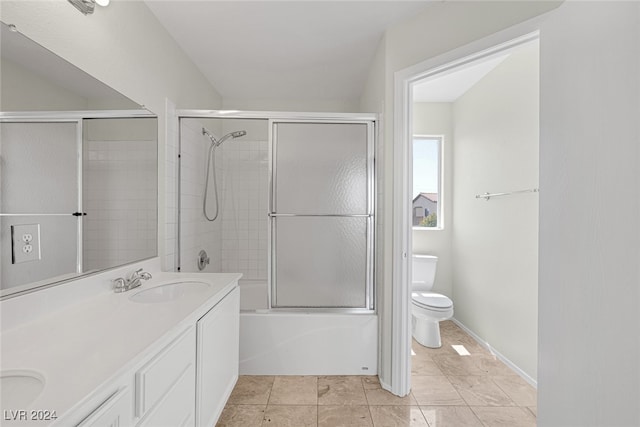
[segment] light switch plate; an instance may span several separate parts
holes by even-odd
[[[41,259],[40,244],[40,224],[26,224],[22,225],[11,225],[12,247],[12,263],[14,264],[32,261],[37,261]]]

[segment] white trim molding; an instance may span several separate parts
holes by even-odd
[[[528,383],[537,389],[537,380],[530,376],[510,360],[503,355],[492,347],[488,342],[484,340],[463,324],[455,318],[450,319],[457,325],[466,333],[474,339],[480,345],[515,372]]]

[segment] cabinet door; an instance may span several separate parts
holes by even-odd
[[[138,424],[138,427],[182,427],[193,426],[194,370],[194,366],[190,364],[170,389],[161,399],[157,405],[153,407]]]
[[[215,425],[238,378],[239,360],[239,288],[237,287],[197,322],[197,375],[196,414],[198,427],[211,427]]]
[[[193,326],[161,351],[136,373],[136,416],[141,418],[159,404],[186,372],[190,372],[192,385],[195,380],[194,364],[195,360],[195,332]],[[190,397],[193,401],[195,390],[191,390]]]
[[[132,425],[132,397],[130,389],[125,387],[114,394],[108,399],[97,409],[80,423],[77,427],[124,427]]]

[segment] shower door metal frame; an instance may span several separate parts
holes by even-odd
[[[75,124],[76,142],[76,163],[77,169],[76,174],[77,188],[75,213],[79,213],[83,211],[83,189],[82,185],[83,173],[82,161],[83,157],[83,118],[74,117],[70,114],[50,115],[27,114],[25,115],[8,113],[4,113],[0,118],[0,123],[15,124],[58,124],[62,123],[71,124]],[[83,216],[76,216],[76,274],[82,273],[83,267]],[[17,212],[0,213],[0,217],[50,217],[55,216],[68,217],[74,214],[70,212],[61,213]]]
[[[284,118],[269,119],[269,197],[269,225],[267,235],[267,245],[269,249],[267,259],[267,272],[269,299],[269,309],[276,311],[313,311],[351,313],[375,313],[375,289],[374,285],[375,273],[375,190],[376,185],[375,176],[375,145],[376,119],[330,118],[322,119],[316,117],[307,119],[303,118],[288,119]],[[276,159],[277,153],[277,136],[276,125],[284,123],[319,124],[362,124],[367,126],[366,164],[367,174],[366,214],[309,214],[279,213],[275,212],[276,192],[275,186],[277,175]],[[277,295],[276,284],[276,272],[274,268],[277,256],[275,247],[276,221],[277,217],[302,217],[367,218],[366,231],[366,260],[365,283],[365,306],[361,308],[337,307],[277,307],[272,304]]]
[[[376,313],[376,285],[375,281],[376,273],[375,263],[376,239],[376,172],[375,153],[379,128],[379,116],[374,113],[291,112],[283,111],[222,110],[177,109],[173,118],[175,125],[176,133],[175,137],[177,144],[180,137],[180,120],[189,118],[198,119],[251,119],[268,121],[269,159],[269,192],[271,191],[272,177],[272,157],[271,146],[273,122],[355,123],[369,123],[368,134],[368,205],[370,212],[367,230],[367,308],[306,308],[296,309],[292,308],[280,309],[271,307],[271,292],[272,244],[271,225],[267,231],[267,276],[268,286],[267,286],[269,309],[276,311],[304,311],[352,313]],[[180,251],[179,244],[180,222],[178,217],[178,230],[176,250],[179,257]],[[176,179],[179,188],[180,173],[178,172]],[[269,203],[271,208],[271,194],[269,194]],[[264,214],[268,216],[272,212],[268,211]]]
[[[145,118],[156,118],[158,116],[146,110],[79,110],[77,111],[18,111],[0,112],[0,123],[76,123],[76,128],[77,176],[77,200],[76,213],[81,213],[83,209],[83,161],[84,119]],[[78,219],[76,237],[77,242],[76,261],[76,275],[89,275],[93,273],[83,273],[83,215],[74,215]],[[64,278],[31,288],[4,294],[0,294],[0,298],[12,298],[78,279],[81,276],[75,276],[70,278]],[[1,217],[26,216],[40,217],[45,216],[69,216],[73,213],[0,213]]]

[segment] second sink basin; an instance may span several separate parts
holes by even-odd
[[[0,406],[3,411],[23,409],[33,402],[39,396],[43,390],[45,385],[44,377],[35,371],[16,370],[4,371],[0,372]]]
[[[198,293],[203,291],[209,287],[208,283],[196,281],[181,281],[158,286],[140,291],[134,294],[130,298],[131,301],[141,303],[158,303],[172,301],[189,294]]]

